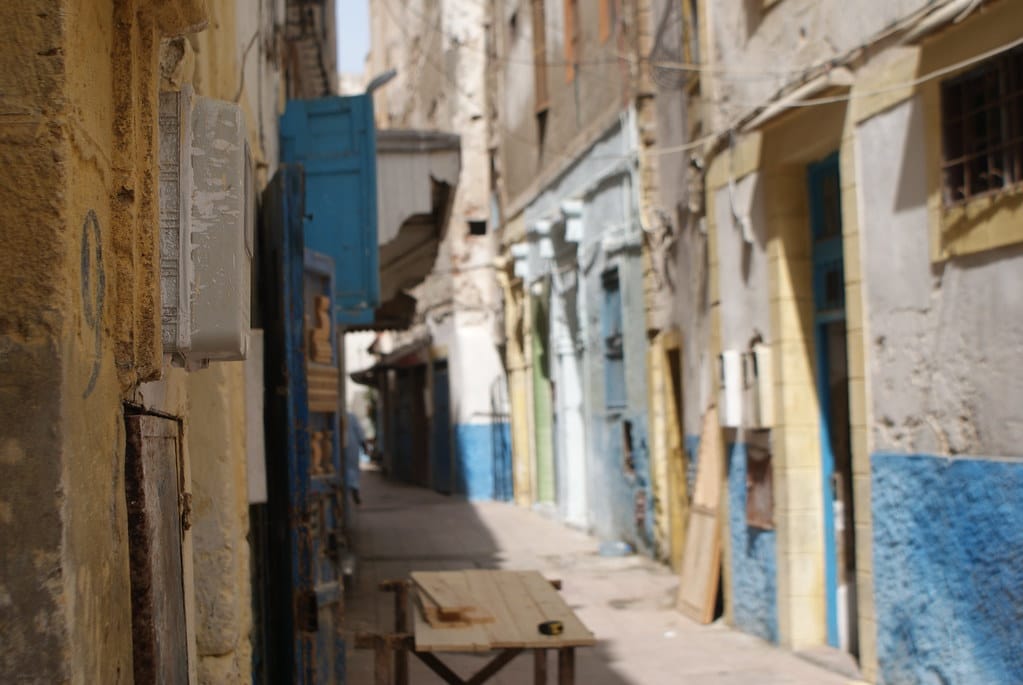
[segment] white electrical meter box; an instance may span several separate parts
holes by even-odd
[[[745,378],[744,399],[746,422],[748,428],[772,428],[774,423],[773,404],[773,371],[770,347],[763,343],[754,343],[750,351],[745,356]]]
[[[720,356],[720,378],[719,401],[721,408],[719,415],[720,425],[724,427],[736,428],[740,427],[742,420],[743,390],[744,386],[742,353],[737,350],[725,350]]]
[[[560,208],[565,222],[565,241],[578,243],[582,241],[584,234],[584,226],[582,217],[584,205],[582,201],[578,200],[567,200],[561,202]]]
[[[179,91],[160,94],[160,183],[159,194],[163,344],[173,363],[190,368],[202,368],[212,361],[245,360],[250,320],[251,276],[255,218],[255,193],[243,116],[237,104],[194,95],[188,86]]]

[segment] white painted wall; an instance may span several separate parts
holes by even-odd
[[[871,338],[866,370],[871,377],[874,449],[904,452],[955,453],[996,456],[1023,456],[1023,422],[1018,411],[1023,394],[1023,288],[1023,248],[1015,246],[932,264],[930,258],[926,187],[924,116],[919,100],[911,100],[862,123],[857,130],[857,146],[866,310]]]

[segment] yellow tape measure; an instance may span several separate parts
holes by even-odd
[[[554,636],[562,634],[564,630],[564,626],[561,621],[554,620],[548,621],[539,624],[538,629],[541,634]]]

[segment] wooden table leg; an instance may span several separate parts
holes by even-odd
[[[408,632],[408,583],[402,583],[395,587],[395,632],[404,633]],[[394,657],[395,685],[408,685],[409,681],[408,653],[404,650],[397,650]]]
[[[534,685],[546,685],[547,679],[547,650],[539,648],[534,650]]]
[[[375,666],[374,670],[375,678],[375,685],[393,685],[391,670],[391,650],[385,640],[378,640],[374,646],[375,658]]]
[[[572,647],[558,649],[558,685],[574,685],[575,675],[575,649]]]

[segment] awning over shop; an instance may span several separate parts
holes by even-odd
[[[414,319],[417,299],[405,292],[398,292],[374,310],[373,322],[362,325],[352,325],[344,327],[347,332],[370,331],[403,330],[409,327]]]
[[[378,234],[381,301],[386,303],[402,291],[414,287],[426,277],[433,267],[450,213],[461,168],[459,136],[447,133],[411,130],[377,130],[377,153]]]
[[[381,356],[372,367],[350,373],[350,378],[361,385],[376,386],[379,374],[390,369],[405,368],[427,363],[430,358],[430,346],[433,339],[426,335],[398,347],[392,351]]]

